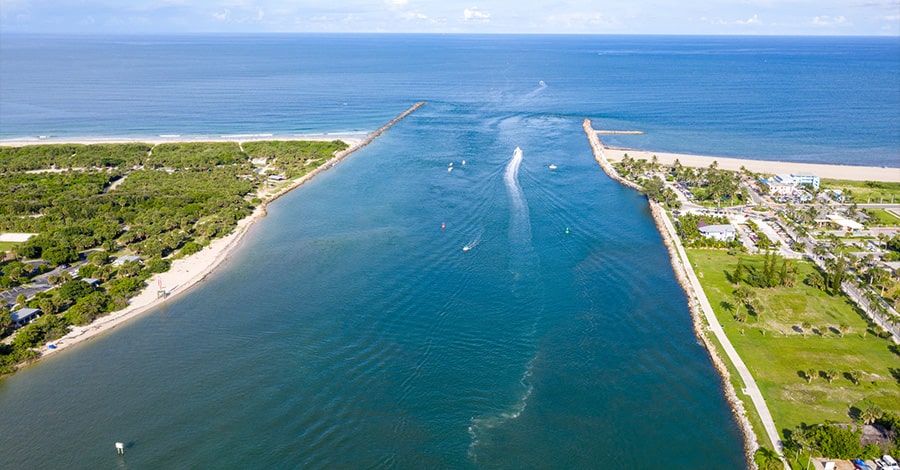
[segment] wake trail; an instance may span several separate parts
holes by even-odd
[[[517,146],[505,169],[503,177],[510,203],[510,215],[508,237],[510,250],[509,265],[514,281],[510,287],[513,296],[524,305],[529,305],[533,308],[540,297],[535,291],[540,290],[539,282],[540,264],[532,245],[532,236],[528,204],[519,181],[519,172],[523,158],[523,151]],[[478,462],[478,448],[489,431],[521,416],[525,409],[534,389],[531,379],[539,351],[535,351],[524,367],[524,371],[517,384],[517,399],[502,410],[473,418],[468,429],[471,440],[468,452],[470,460]],[[543,311],[540,306],[534,311],[534,320],[529,331],[523,335],[533,340],[537,333],[537,325]]]

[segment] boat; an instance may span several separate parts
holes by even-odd
[[[466,252],[470,250],[472,248],[467,244],[462,247],[462,251]]]
[[[548,168],[551,170],[556,170],[558,167],[554,164],[550,164]]]

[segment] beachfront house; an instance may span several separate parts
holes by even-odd
[[[39,317],[41,313],[40,309],[34,308],[24,308],[11,312],[11,319],[15,328],[19,328],[30,323]]]
[[[736,235],[736,230],[731,224],[720,224],[718,225],[708,225],[699,227],[699,230],[702,235],[708,238],[712,238],[719,241],[730,241],[735,239]]]

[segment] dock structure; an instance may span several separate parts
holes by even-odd
[[[616,135],[643,135],[644,133],[643,131],[633,130],[594,130],[595,134]]]

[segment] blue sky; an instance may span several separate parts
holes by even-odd
[[[0,32],[81,33],[296,32],[386,32],[481,33],[656,34],[735,34],[822,35],[883,35],[900,36],[900,0],[555,0],[545,1],[501,0],[439,0],[33,0],[0,0]]]

